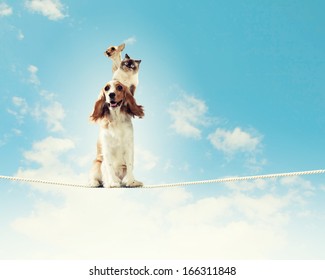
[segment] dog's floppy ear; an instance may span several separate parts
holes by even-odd
[[[125,58],[127,59],[131,59],[130,58],[128,54],[125,54]]]
[[[132,94],[133,97],[136,89],[136,86],[132,84],[129,89],[131,94]]]
[[[137,104],[135,99],[132,94],[128,88],[126,88],[125,93],[125,102],[124,106],[126,113],[130,114],[132,117],[136,116],[140,118],[142,118],[144,115],[144,111],[143,106]]]
[[[125,43],[122,43],[122,44],[118,46],[118,49],[121,53],[123,51],[125,47]]]
[[[95,103],[93,112],[90,117],[90,120],[94,122],[98,121],[97,120],[101,119],[109,114],[109,108],[107,107],[105,95],[103,91],[102,91],[100,95],[98,100]]]

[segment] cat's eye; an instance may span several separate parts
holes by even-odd
[[[117,88],[118,91],[122,91],[123,87],[120,85],[118,85]]]
[[[131,68],[135,68],[135,65],[133,64],[131,64]]]
[[[108,91],[110,89],[110,85],[106,85],[104,89],[106,91]]]

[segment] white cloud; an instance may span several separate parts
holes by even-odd
[[[260,195],[252,195],[238,191],[239,187],[231,186],[237,191],[226,194],[195,198],[186,188],[153,189],[90,189],[59,187],[37,186],[38,191],[47,191],[59,195],[64,200],[58,205],[45,200],[35,200],[34,211],[16,220],[11,224],[16,236],[21,234],[29,245],[23,251],[9,252],[17,258],[23,258],[98,259],[209,259],[258,259],[281,258],[284,251],[287,258],[295,258],[296,241],[288,235],[287,228],[291,221],[297,222],[301,217],[295,215],[290,209],[296,206],[296,195],[282,186],[291,182],[271,181],[271,186],[264,180],[251,182],[250,189],[269,190]],[[18,175],[24,177],[41,178],[78,183],[86,182],[86,174],[73,171],[74,158],[67,157],[75,148],[74,142],[69,139],[48,137],[34,144],[30,151],[24,152],[25,160],[31,163],[38,163],[39,167],[19,170]],[[274,194],[274,184],[281,188],[282,196]],[[245,188],[244,182],[240,182],[240,187]]]
[[[273,254],[280,248],[286,244],[286,236],[283,229],[287,222],[288,216],[282,212],[288,201],[284,199],[272,197],[252,198],[246,196],[226,197],[213,197],[191,202],[191,197],[187,191],[180,189],[154,191],[140,190],[138,195],[126,190],[77,190],[64,191],[65,204],[59,207],[43,202],[37,202],[33,214],[27,217],[18,219],[13,223],[14,229],[28,237],[33,241],[37,239],[40,243],[54,246],[57,251],[51,256],[45,246],[30,253],[48,258],[101,258],[142,259],[179,258],[184,259],[193,258],[197,259],[208,258],[267,258]],[[76,250],[82,245],[82,250]],[[237,212],[241,215],[236,218]]]
[[[12,98],[12,102],[15,108],[13,109],[7,109],[7,112],[12,115],[15,116],[19,123],[22,123],[25,117],[29,112],[29,107],[25,98],[15,96],[13,97]]]
[[[44,166],[50,165],[54,162],[58,161],[60,155],[74,148],[74,144],[72,140],[68,139],[51,137],[47,137],[41,141],[33,143],[33,149],[24,153],[24,158],[30,161],[38,163]]]
[[[56,101],[51,98],[44,98],[45,100],[40,100],[41,102],[37,103],[32,106],[29,106],[25,98],[14,96],[12,100],[13,105],[14,103],[15,109],[7,109],[8,113],[15,116],[21,124],[26,116],[30,116],[37,120],[41,120],[45,122],[47,127],[49,131],[54,132],[59,132],[64,130],[62,123],[65,117],[65,111],[61,103]],[[44,102],[45,101],[47,102],[47,104]]]
[[[63,107],[62,104],[56,101],[53,101],[49,106],[42,109],[42,111],[44,114],[45,121],[49,130],[53,132],[57,132],[65,130],[63,128],[62,121],[65,117],[65,112]]]
[[[159,158],[150,151],[143,148],[142,148],[135,146],[135,166],[141,165],[144,170],[150,170],[156,167],[158,162],[158,160]]]
[[[237,181],[229,182],[225,183],[225,184],[228,188],[233,190],[236,191],[245,192],[249,191],[248,192],[260,190],[266,190],[267,188],[271,188],[273,189],[275,182],[275,180],[273,179],[263,180],[265,179],[256,179],[258,180],[248,181],[241,181],[235,182]]]
[[[24,114],[23,115],[27,113],[28,111],[28,106],[26,100],[23,98],[14,96],[12,99],[13,104],[20,109],[20,114]]]
[[[184,136],[198,139],[201,138],[201,131],[199,127],[208,123],[208,119],[205,115],[207,111],[207,107],[205,103],[201,100],[189,95],[184,95],[182,99],[171,103],[168,111],[172,119],[173,123],[171,126],[176,132]]]
[[[59,138],[50,136],[34,143],[31,150],[23,152],[24,162],[35,165],[36,164],[37,166],[33,168],[19,168],[15,176],[29,178],[50,180],[53,181],[64,181],[73,183],[87,182],[86,174],[79,174],[74,171],[75,166],[73,161],[70,162],[67,157],[71,153],[72,153],[75,147],[75,143],[69,138]],[[55,192],[58,188],[53,186],[44,184],[32,184],[38,190]]]
[[[3,138],[1,139],[0,140],[0,147],[6,145],[8,142],[11,136],[11,135],[7,133],[1,136]]]
[[[312,185],[310,181],[304,179],[304,178],[297,176],[293,176],[291,177],[285,177],[281,179],[281,184],[287,187],[290,187],[294,189],[298,189],[302,195],[307,196],[311,196],[315,194],[316,190],[316,188]]]
[[[18,40],[23,40],[25,36],[24,35],[21,30],[18,30],[18,35],[17,36]]]
[[[136,43],[136,38],[137,37],[133,36],[131,37],[130,37],[124,40],[123,42],[127,45],[132,45]]]
[[[13,10],[10,6],[5,3],[0,3],[0,17],[3,16],[8,16],[12,15],[13,11]]]
[[[251,153],[256,151],[259,147],[261,143],[261,137],[252,135],[248,132],[243,131],[241,128],[237,127],[232,131],[227,130],[218,128],[215,132],[209,135],[208,138],[215,148],[227,154],[231,155],[238,152],[246,152]]]
[[[60,132],[64,130],[62,123],[65,117],[65,111],[63,105],[59,102],[55,100],[56,96],[54,93],[49,92],[46,90],[40,90],[39,93],[40,97],[36,104],[28,105],[28,104],[25,98],[15,96],[11,99],[16,109],[7,109],[8,113],[14,115],[20,123],[23,121],[26,116],[30,116],[34,119],[44,121],[46,124],[48,130],[52,132]],[[30,76],[28,80],[30,84],[39,85],[40,81],[37,75],[38,71],[38,67],[34,65],[29,65],[28,70]]]
[[[22,131],[18,129],[14,128],[12,129],[12,133],[13,131],[15,135],[20,136],[22,133]]]
[[[65,13],[65,9],[63,5],[60,1],[61,0],[27,0],[25,3],[26,6],[30,11],[42,14],[42,15],[47,17],[51,20],[55,20],[53,21],[64,19],[62,18],[66,17]]]
[[[39,85],[40,83],[40,81],[37,75],[38,69],[37,67],[33,65],[29,65],[28,70],[28,71],[30,74],[30,76],[28,80],[31,84]]]

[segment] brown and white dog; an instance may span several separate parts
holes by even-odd
[[[108,57],[113,61],[112,68],[112,72],[114,73],[120,66],[121,61],[122,61],[121,57],[121,53],[124,49],[125,48],[125,44],[124,43],[118,46],[112,46],[108,48],[107,49],[104,54]]]
[[[133,96],[127,87],[118,81],[109,81],[101,91],[99,98],[95,103],[93,112],[89,119],[100,124],[99,136],[97,144],[97,156],[92,168],[90,176],[90,185],[94,187],[100,186],[101,184],[105,187],[119,187],[123,186],[134,187],[139,187],[143,185],[142,182],[136,181],[133,174],[134,156],[134,144],[133,127],[131,118],[136,116],[140,118],[144,117],[144,111],[142,106],[137,104]]]

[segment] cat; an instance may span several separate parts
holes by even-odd
[[[139,66],[141,62],[141,60],[136,60],[132,59],[126,54],[125,53],[125,57],[121,62],[119,68],[114,72],[113,76],[113,80],[116,80],[128,87],[133,96],[138,85],[138,80]]]

